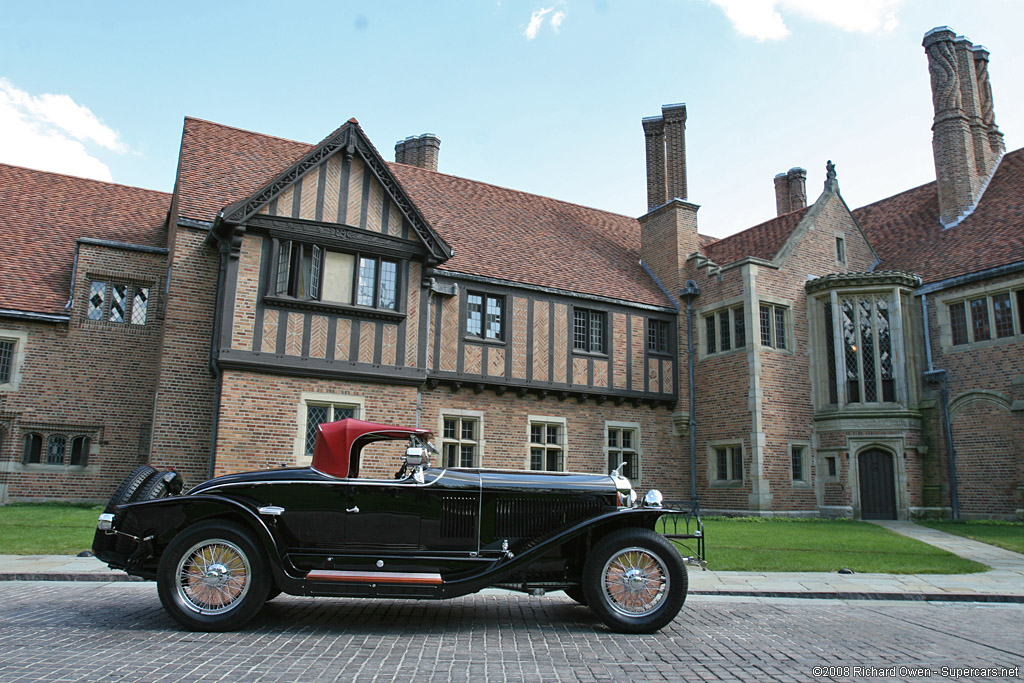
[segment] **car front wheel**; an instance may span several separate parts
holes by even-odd
[[[158,570],[158,593],[165,610],[176,620],[191,631],[227,631],[239,628],[247,622],[261,609],[270,590],[270,575],[267,561],[250,533],[240,526],[229,522],[208,522],[186,529],[171,541],[161,558]]]
[[[681,609],[687,594],[687,572],[681,557],[669,541],[655,532],[645,529],[623,529],[610,534],[595,545],[584,566],[582,586],[588,605],[600,620],[614,631],[625,633],[649,633],[657,631],[672,621]]]

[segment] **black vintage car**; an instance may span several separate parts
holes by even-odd
[[[98,523],[93,549],[98,558],[133,575],[157,581],[160,600],[170,615],[190,630],[221,631],[239,628],[255,615],[266,601],[283,592],[293,595],[436,599],[458,597],[493,585],[537,594],[559,589],[591,609],[608,627],[621,632],[653,632],[670,622],[681,609],[688,589],[685,561],[671,542],[654,530],[658,519],[669,512],[654,489],[639,502],[629,481],[616,470],[609,475],[566,474],[431,467],[430,431],[347,419],[319,426],[311,467],[274,469],[216,477],[183,493],[181,475],[141,466],[120,485]],[[363,449],[376,442],[407,441],[397,474],[392,479],[359,476]],[[698,519],[691,533],[678,535],[696,540],[699,560],[703,540]]]

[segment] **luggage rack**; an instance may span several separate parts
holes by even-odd
[[[674,501],[664,500],[663,507],[677,511],[662,515],[655,524],[655,531],[672,540],[679,541],[680,549],[686,563],[692,566],[698,566],[703,570],[707,569],[704,526],[700,518],[699,507],[698,503],[687,501]],[[689,557],[682,552],[682,548],[690,552]]]

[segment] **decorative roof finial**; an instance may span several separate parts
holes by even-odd
[[[835,166],[831,160],[828,160],[826,166],[826,171],[825,190],[827,191],[836,189],[837,185]]]

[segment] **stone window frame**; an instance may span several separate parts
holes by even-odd
[[[496,344],[504,344],[506,340],[506,331],[508,317],[507,313],[506,296],[479,289],[466,290],[464,303],[465,307],[462,322],[465,339],[469,341]],[[471,332],[469,327],[470,321],[470,304],[469,300],[471,296],[477,296],[481,298],[481,305],[480,332]],[[498,331],[497,336],[488,336],[488,318],[491,301],[498,302],[499,312]]]
[[[440,411],[438,418],[437,431],[435,432],[438,443],[437,448],[441,462],[437,464],[442,467],[449,467],[446,457],[446,446],[454,444],[474,446],[475,450],[473,468],[478,468],[483,466],[486,447],[485,428],[485,411],[461,409],[445,408]],[[445,421],[452,419],[459,420],[458,437],[453,440],[445,437]],[[462,438],[462,425],[465,420],[473,420],[476,424],[476,432],[475,439],[471,440]],[[452,467],[460,467],[460,464]]]
[[[834,233],[835,241],[835,262],[842,265],[846,265],[848,259],[846,249],[845,233],[839,232]]]
[[[605,420],[604,425],[603,453],[605,462],[608,466],[609,471],[614,470],[620,464],[621,460],[613,464],[611,457],[611,452],[621,452],[628,450],[634,454],[635,460],[634,471],[626,475],[635,486],[642,480],[643,472],[643,450],[641,446],[641,426],[640,422]],[[633,444],[630,449],[626,449],[620,444],[614,447],[610,445],[610,430],[617,430],[621,433],[627,431],[632,432]]]
[[[95,271],[87,273],[82,314],[82,321],[89,326],[101,326],[114,329],[135,329],[140,330],[150,326],[156,312],[154,297],[157,283],[116,274]],[[115,289],[118,285],[126,290],[120,321],[111,318],[111,310]],[[103,284],[102,300],[98,307],[93,305],[92,300],[96,284]],[[140,321],[139,306],[140,292],[144,292],[143,306]],[[93,312],[98,312],[98,317],[93,316]]]
[[[297,430],[293,445],[292,457],[296,466],[307,467],[312,464],[312,455],[306,455],[307,418],[309,406],[330,406],[332,411],[336,408],[353,409],[355,418],[365,420],[365,398],[360,396],[322,392],[303,391],[300,395],[298,403],[296,416]]]
[[[735,353],[744,353],[748,351],[748,342],[750,327],[749,315],[747,315],[746,303],[741,296],[698,309],[698,344],[701,358],[712,356],[717,357]],[[729,343],[729,348],[723,350],[721,342],[722,338],[721,332],[723,319],[728,319]],[[743,323],[743,338],[739,341],[737,331],[737,312]],[[709,333],[708,320],[713,318],[714,334],[713,342]],[[714,352],[710,349],[714,344]]]
[[[707,441],[707,476],[710,488],[742,488],[747,481],[745,471],[747,464],[747,452],[742,439],[722,439]],[[727,454],[728,479],[719,479],[718,454],[719,449],[731,449]],[[739,451],[739,478],[735,478],[736,470],[736,450]]]
[[[906,304],[904,295],[910,296],[909,290],[898,285],[885,285],[855,286],[831,288],[807,298],[809,330],[809,344],[811,355],[812,398],[816,411],[825,410],[840,411],[887,410],[906,405],[913,400],[916,393],[907,375],[908,369],[903,346],[907,332],[904,319]],[[841,299],[868,296],[875,297],[887,294],[889,303],[890,351],[892,356],[894,401],[850,402],[845,369],[842,328]],[[828,343],[829,335],[825,330],[828,320],[823,310],[826,304],[831,312],[832,328],[832,345]],[[830,362],[834,363],[835,377],[830,374]],[[833,387],[836,401],[831,402]]]
[[[41,472],[94,475],[99,472],[97,457],[100,453],[101,435],[101,428],[93,426],[58,424],[49,425],[32,423],[20,425],[20,456],[12,466],[11,471],[24,473]],[[27,441],[30,436],[37,436],[39,440],[39,452],[36,460],[30,461]],[[62,441],[61,462],[49,462],[50,448],[58,440]],[[76,442],[84,449],[84,462],[72,463]],[[4,434],[10,434],[12,430],[7,430]]]
[[[525,445],[525,470],[532,471],[568,472],[568,436],[567,421],[564,417],[540,415],[528,415],[526,424]],[[562,469],[555,470],[546,468],[548,450],[559,450],[561,454],[561,461]],[[531,465],[532,456],[534,448],[541,448],[545,449],[544,458],[545,466],[538,470],[534,470]],[[543,425],[545,429],[545,442],[532,442],[533,425]],[[547,429],[550,425],[560,427],[560,443],[547,441]]]
[[[1015,343],[1020,343],[1024,334],[1024,277],[1011,280],[982,285],[943,296],[936,297],[936,309],[940,334],[940,342],[943,352],[957,352],[973,349],[981,349]],[[1002,337],[997,336],[993,298],[1009,292],[1013,334]],[[989,339],[975,341],[970,302],[984,298],[988,317]],[[951,307],[964,303],[967,343],[953,344],[953,337]]]
[[[795,354],[795,340],[793,332],[793,326],[792,303],[769,297],[759,297],[757,310],[755,342],[761,350],[769,349],[773,351],[792,355]],[[765,308],[769,308],[769,343],[765,344],[762,315]],[[779,315],[780,311],[782,315],[782,346],[779,345]]]
[[[795,440],[787,443],[787,454],[790,465],[789,470],[791,485],[795,488],[809,488],[812,486],[814,479],[812,468],[813,459],[811,451],[811,446],[810,441],[804,440]],[[793,475],[793,452],[796,447],[802,449],[801,458],[801,479],[796,479]]]
[[[407,287],[408,259],[392,255],[322,244],[314,239],[302,239],[295,237],[280,237],[271,235],[270,250],[264,300],[275,305],[322,308],[356,315],[377,313],[381,315],[404,317],[406,304],[405,297]],[[345,302],[323,299],[329,251],[353,257],[350,301]],[[374,261],[373,305],[360,304],[360,281],[364,259]],[[380,306],[383,263],[394,264],[393,306]],[[301,277],[293,276],[293,272],[306,270],[308,265],[309,272],[306,291],[300,293]],[[308,264],[305,257],[308,250],[309,255]]]
[[[22,373],[28,342],[28,331],[22,330],[0,329],[0,342],[10,342],[11,346],[8,375],[5,381],[0,381],[0,392],[11,391],[17,391],[23,379]]]

